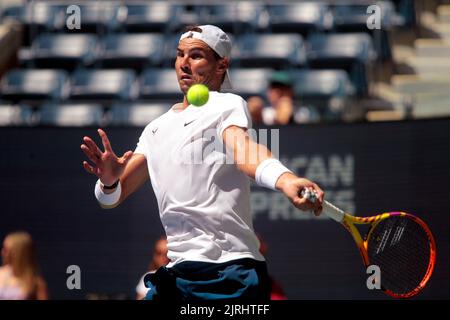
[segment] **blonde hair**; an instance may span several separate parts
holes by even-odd
[[[32,239],[29,233],[20,230],[19,232],[9,233],[5,239],[8,243],[9,249],[9,263],[13,271],[15,277],[17,277],[24,288],[28,297],[31,298],[36,294],[40,274],[38,266],[34,244]]]

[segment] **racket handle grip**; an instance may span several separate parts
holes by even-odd
[[[323,207],[322,212],[323,212],[330,218],[338,222],[342,222],[345,216],[345,212],[329,202],[325,200],[323,202]],[[314,203],[317,199],[317,197],[315,193],[308,190],[303,189],[301,192],[301,196],[305,198]]]
[[[329,202],[325,200],[324,199],[323,206],[323,212],[330,218],[338,222],[342,222],[345,216],[345,212],[332,204]]]

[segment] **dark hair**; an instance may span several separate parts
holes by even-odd
[[[195,25],[189,25],[185,27],[184,32],[187,32],[192,31],[202,33],[202,29],[199,26]]]

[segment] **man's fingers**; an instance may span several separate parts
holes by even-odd
[[[293,200],[294,205],[299,209],[305,211],[309,211],[313,212],[316,216],[320,216],[322,209],[322,203],[318,199],[313,202],[305,197],[298,197]],[[307,187],[310,191],[315,191],[311,188]]]
[[[317,196],[320,201],[320,203],[323,203],[324,199],[324,192],[322,190],[317,184],[313,183],[313,185],[315,192]]]
[[[110,142],[106,134],[102,129],[99,129],[97,130],[102,140],[102,141],[105,151],[109,151],[112,152],[112,150]]]
[[[100,158],[102,153],[101,151],[96,144],[92,139],[86,136],[83,139],[84,142],[87,147],[89,148],[93,155],[99,158]]]
[[[311,187],[306,187],[307,190],[309,190],[309,192],[314,194],[314,197],[310,201],[314,203],[315,208],[317,208],[323,204],[324,198],[324,193],[317,184],[313,183]]]
[[[99,158],[94,155],[86,145],[82,144],[81,147],[81,149],[88,158],[90,160],[95,164],[97,165],[99,160]]]
[[[124,165],[126,165],[128,161],[132,158],[133,154],[133,152],[132,151],[128,151],[126,152],[125,152],[121,159],[121,163]]]
[[[297,197],[293,199],[293,204],[299,209],[304,211],[308,211],[312,210],[313,206],[313,205],[310,201],[305,198],[299,197]]]
[[[324,195],[323,192],[317,184],[313,183],[313,185],[312,187],[308,187],[309,190],[315,194],[314,201],[310,201],[312,204],[312,209],[311,209],[316,216],[318,216],[321,214],[322,210],[323,199]]]
[[[322,206],[318,206],[314,211],[315,216],[319,216],[321,214],[323,209]]]
[[[95,174],[95,172],[94,168],[85,161],[83,161],[83,166],[86,171],[91,174]]]

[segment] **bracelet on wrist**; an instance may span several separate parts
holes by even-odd
[[[108,190],[112,190],[116,188],[117,188],[117,187],[119,183],[120,179],[117,179],[117,181],[113,183],[113,184],[109,186],[105,185],[102,182],[103,188],[103,189]]]

